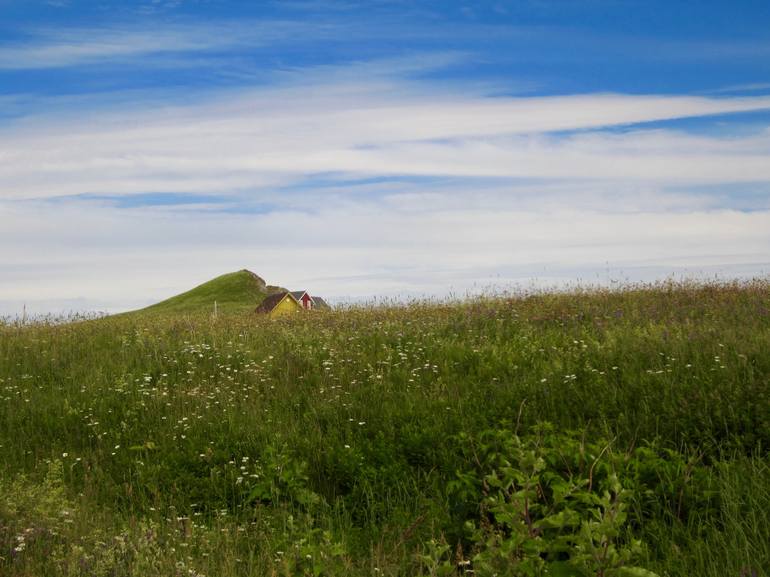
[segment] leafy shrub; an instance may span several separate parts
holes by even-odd
[[[650,446],[619,453],[610,440],[588,441],[579,433],[557,433],[551,425],[538,425],[528,436],[519,436],[509,429],[490,430],[473,437],[462,433],[456,438],[464,461],[476,465],[469,470],[458,471],[448,490],[455,509],[455,522],[463,524],[458,549],[469,548],[469,559],[460,554],[453,563],[472,569],[475,575],[507,575],[536,576],[545,575],[618,577],[654,575],[637,565],[646,557],[644,543],[633,535],[633,527],[642,522],[641,511],[649,512],[651,504],[658,509],[672,510],[681,516],[689,506],[709,504],[708,478],[697,462],[673,451],[660,451]],[[427,558],[448,557],[449,549],[433,542]],[[431,570],[453,566],[447,558]]]
[[[278,449],[269,445],[264,451],[261,458],[256,467],[257,472],[252,475],[252,481],[245,481],[245,486],[249,488],[248,501],[252,502],[257,501],[278,505],[282,503],[295,504],[306,508],[318,504],[322,501],[322,497],[310,489],[308,485],[307,463],[298,459],[285,447]]]

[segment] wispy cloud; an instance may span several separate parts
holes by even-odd
[[[643,123],[693,117],[770,109],[770,97],[720,98],[602,94],[549,97],[517,97],[491,98],[474,94],[444,93],[378,76],[370,82],[348,80],[323,82],[310,70],[309,81],[256,90],[252,89],[204,104],[147,111],[115,111],[58,121],[29,119],[0,131],[0,195],[9,200],[92,194],[102,195],[164,193],[235,194],[253,195],[324,173],[365,176],[403,175],[649,181],[667,183],[770,182],[770,133],[767,129],[743,136],[689,134],[667,129],[644,129]],[[606,132],[604,128],[627,126],[622,132]]]
[[[707,91],[707,93],[714,94],[731,94],[751,92],[762,92],[770,90],[770,82],[757,82],[753,83],[735,84],[714,89]]]
[[[223,272],[248,266],[270,280],[294,287],[308,287],[327,296],[349,296],[459,293],[492,284],[502,288],[513,282],[562,283],[580,278],[587,283],[622,278],[645,281],[667,273],[743,275],[770,271],[770,211],[743,212],[721,209],[627,211],[622,202],[576,207],[529,204],[524,210],[510,197],[501,204],[478,202],[473,209],[463,205],[445,206],[439,202],[420,211],[403,210],[396,201],[384,204],[371,199],[319,207],[315,212],[285,210],[258,215],[164,211],[102,207],[89,209],[77,201],[54,205],[0,203],[0,246],[15,248],[0,253],[0,311],[18,312],[23,301],[31,310],[38,299],[50,310],[56,299],[64,309],[75,297],[95,308],[124,309],[161,299]]]
[[[332,34],[333,25],[313,26],[301,22],[281,20],[263,21],[222,21],[203,24],[194,23],[169,25],[121,25],[113,24],[102,27],[39,28],[26,31],[23,39],[0,44],[0,69],[13,70],[61,68],[107,62],[121,62],[127,59],[167,54],[216,52],[241,47],[256,47],[288,42],[299,36],[309,40],[316,40]]]
[[[555,96],[487,96],[483,89],[462,90],[418,80],[422,72],[465,58],[462,53],[431,54],[410,62],[401,59],[283,70],[270,86],[228,90],[186,106],[117,97],[98,111],[72,106],[67,115],[42,114],[6,123],[0,132],[0,310],[34,298],[45,304],[87,302],[118,309],[170,295],[216,274],[248,266],[272,281],[296,287],[309,286],[321,294],[356,296],[421,292],[435,294],[533,278],[564,280],[601,271],[608,263],[631,278],[645,278],[675,271],[739,274],[766,269],[770,256],[770,210],[761,201],[742,211],[716,193],[743,183],[770,191],[770,127],[756,120],[749,131],[690,132],[664,124],[668,121],[770,110],[770,97],[705,97],[598,93]],[[189,40],[157,39],[160,45],[184,47]]]

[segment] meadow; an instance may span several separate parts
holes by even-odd
[[[85,321],[0,324],[0,576],[62,576],[465,575],[648,577],[657,576],[767,577],[770,566],[770,281],[739,283],[683,283],[478,298],[461,302],[357,307],[274,320],[245,313],[226,315],[133,314]]]

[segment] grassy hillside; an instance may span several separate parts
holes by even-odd
[[[78,575],[100,576],[393,575],[544,575],[622,577],[767,576],[770,560],[770,284],[708,286],[666,285],[623,290],[483,299],[454,304],[355,309],[276,320],[235,316],[124,316],[59,326],[0,326],[0,574],[12,577]]]
[[[140,313],[163,314],[186,314],[213,313],[215,300],[218,312],[222,314],[251,312],[260,304],[267,294],[277,291],[284,290],[280,287],[266,285],[260,277],[248,270],[242,270],[237,272],[221,275],[188,291],[136,312]]]

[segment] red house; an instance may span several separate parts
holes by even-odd
[[[291,291],[290,293],[299,304],[306,310],[321,309],[328,309],[329,307],[325,301],[320,297],[314,297],[305,291]]]
[[[290,295],[291,294],[304,309],[311,310],[313,307],[313,300],[311,296],[305,291],[291,291]]]

